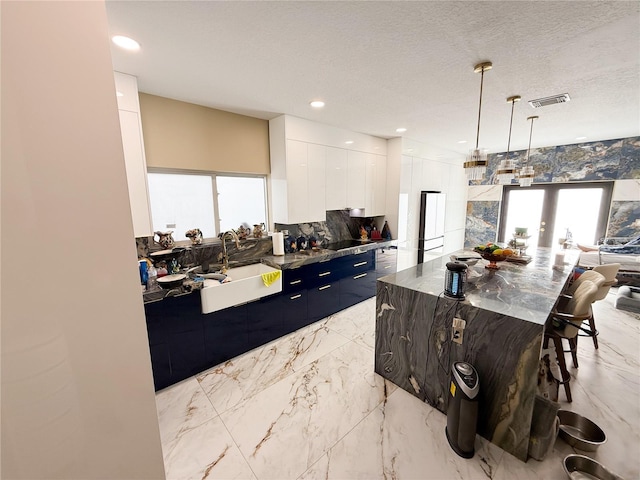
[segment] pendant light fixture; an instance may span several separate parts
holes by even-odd
[[[526,157],[523,168],[519,171],[519,182],[521,187],[527,187],[531,186],[535,174],[533,167],[529,165],[529,160],[530,154],[532,133],[533,127],[533,121],[540,117],[536,116],[531,116],[527,118],[527,121],[531,120],[529,143]]]
[[[475,149],[471,151],[464,165],[467,180],[478,180],[482,179],[486,171],[487,163],[487,156],[486,151],[481,151],[479,148],[479,138],[482,98],[484,72],[489,70],[493,67],[491,62],[483,62],[474,66],[474,73],[481,73],[480,99],[479,101],[478,120],[477,133]]]
[[[507,102],[512,104],[511,108],[511,112],[509,132],[506,156],[500,163],[496,172],[497,179],[499,184],[510,184],[514,178],[517,170],[513,161],[509,159],[510,147],[510,142],[512,130],[513,116],[515,103],[521,100],[521,97],[517,95],[507,98]]]

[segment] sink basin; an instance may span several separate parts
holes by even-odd
[[[282,292],[282,275],[268,287],[263,283],[262,274],[281,271],[263,264],[254,264],[246,266],[231,268],[227,272],[227,277],[232,280],[226,284],[212,279],[205,279],[204,286],[201,291],[202,313],[211,313],[226,308],[256,300],[262,297]]]

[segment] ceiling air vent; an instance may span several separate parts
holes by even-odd
[[[571,100],[568,93],[561,94],[528,101],[529,104],[534,108],[539,108],[545,106],[561,103],[565,103]]]

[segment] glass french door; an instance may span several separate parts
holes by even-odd
[[[518,228],[527,228],[528,246],[532,250],[538,247],[546,247],[559,248],[568,234],[573,243],[594,244],[605,235],[613,187],[613,182],[585,182],[572,184],[546,184],[523,188],[516,185],[504,187],[498,234],[498,240],[505,243],[509,242]]]

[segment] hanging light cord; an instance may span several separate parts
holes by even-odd
[[[513,115],[514,111],[515,101],[516,103],[515,97],[511,102],[512,104],[509,133],[508,140],[508,144],[506,156],[505,160],[508,160],[510,151],[510,142],[512,130]]]
[[[529,142],[525,164],[528,164],[529,159],[530,155],[531,141],[532,137],[533,123],[535,119],[535,117],[530,117],[531,119],[530,135]]]
[[[482,96],[483,90],[483,80],[485,68],[484,65],[481,70],[481,77],[480,96],[479,103],[478,120],[477,133],[476,145],[475,147],[477,151],[479,144],[479,142],[480,122],[481,116]]]

